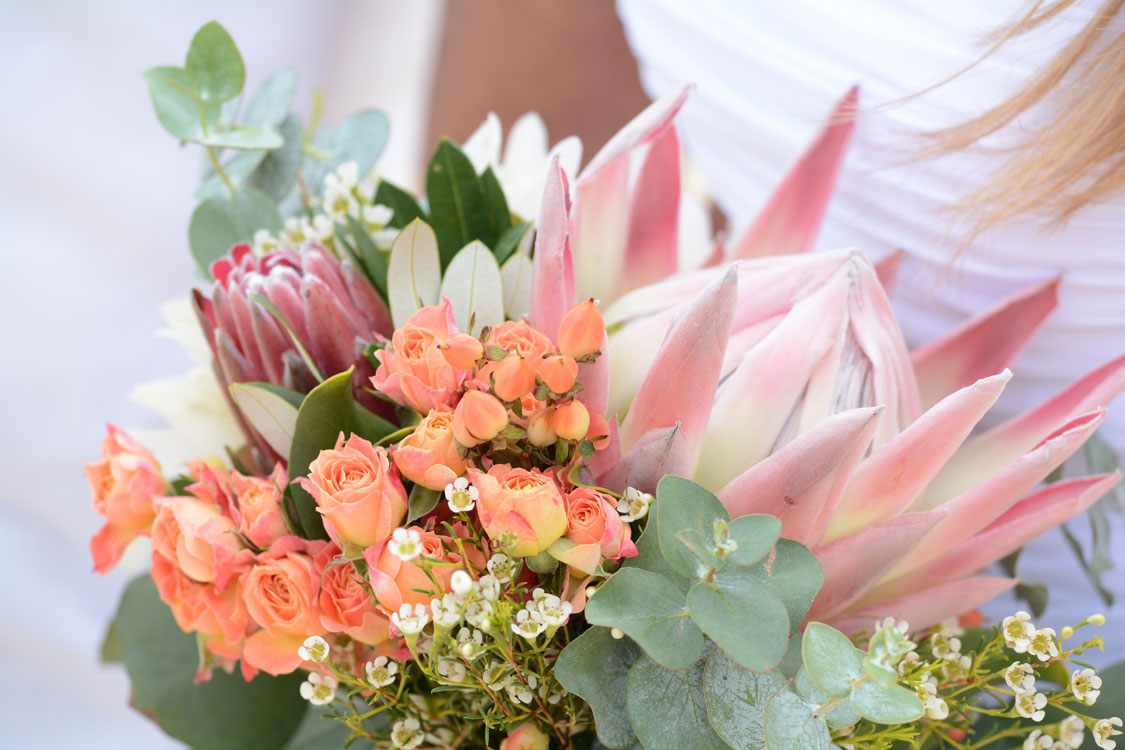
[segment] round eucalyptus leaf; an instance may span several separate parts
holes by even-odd
[[[713,729],[708,718],[703,683],[705,663],[701,660],[685,672],[665,669],[647,657],[641,656],[630,670],[627,681],[627,708],[634,730],[646,750],[728,750],[728,746]]]
[[[706,575],[708,568],[681,540],[680,532],[691,529],[706,538],[713,537],[715,520],[729,521],[729,515],[715,495],[697,483],[669,474],[659,482],[652,512],[658,521],[658,536],[661,552],[670,567],[678,573],[689,578],[701,578]]]
[[[241,91],[245,82],[245,70],[242,58],[233,40],[224,28],[213,20],[201,27],[194,36],[187,54],[185,72],[194,83],[199,94],[205,102],[224,102],[237,96]]]
[[[555,676],[568,691],[584,699],[594,712],[597,735],[602,745],[611,749],[632,747],[637,740],[627,713],[626,698],[627,675],[631,667],[643,654],[640,648],[629,638],[614,639],[607,628],[593,627],[581,634],[560,653],[555,665]]]
[[[852,691],[852,680],[862,677],[865,673],[863,662],[863,655],[844,634],[825,624],[813,622],[806,627],[802,642],[802,653],[805,667],[816,686],[831,697],[845,697]]]
[[[765,709],[770,698],[787,688],[787,681],[778,671],[754,672],[743,668],[720,649],[714,649],[707,660],[704,682],[707,712],[712,726],[722,739],[735,750],[762,750],[765,746]]]
[[[786,609],[779,599],[770,592],[766,585],[748,571],[737,568],[724,568],[716,573],[712,582],[697,582],[689,591],[687,602],[692,618],[712,641],[743,667],[760,671],[774,669],[785,655],[789,639],[789,622]]]
[[[746,568],[764,581],[768,587],[784,604],[789,614],[790,633],[797,632],[805,618],[817,593],[823,584],[823,571],[818,560],[807,547],[797,542],[786,539],[779,539],[771,552],[762,563]]]
[[[724,555],[727,563],[739,566],[749,566],[758,562],[773,548],[781,534],[781,521],[775,517],[764,514],[752,514],[733,519],[729,525],[730,538],[737,543],[737,549]]]
[[[815,685],[806,668],[801,668],[793,683],[798,693],[808,701],[819,706],[825,704],[830,698]],[[843,701],[830,710],[824,717],[830,728],[840,728],[854,725],[860,720],[860,716],[848,701]]]
[[[765,729],[767,750],[832,750],[833,746],[827,724],[821,719],[814,718],[813,713],[816,707],[792,692],[786,691],[776,695],[770,700],[766,710]]]
[[[884,687],[872,680],[866,680],[855,685],[849,699],[855,710],[863,717],[873,722],[883,724],[896,724],[912,722],[920,718],[924,712],[923,704],[915,693],[897,684]]]

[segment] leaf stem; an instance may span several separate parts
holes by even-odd
[[[236,192],[236,188],[229,176],[223,168],[219,160],[214,147],[210,146],[206,146],[207,153],[213,168],[220,177],[232,195]]]

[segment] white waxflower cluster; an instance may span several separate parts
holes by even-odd
[[[949,708],[947,702],[937,694],[938,683],[936,676],[928,675],[919,686],[916,692],[923,705],[927,718],[941,720],[949,717]]]
[[[298,654],[302,660],[320,663],[326,661],[330,654],[330,647],[326,640],[320,636],[312,636],[305,639],[302,646],[298,648]]]
[[[532,641],[539,635],[550,628],[552,630],[566,623],[572,611],[572,604],[562,601],[557,595],[547,594],[542,588],[535,588],[531,602],[527,602],[525,608],[516,612],[511,625],[512,631],[528,640]]]
[[[643,493],[633,487],[628,487],[617,505],[617,510],[624,522],[631,523],[646,516],[654,499],[651,494]]]
[[[1055,631],[1051,628],[1037,629],[1030,620],[1030,615],[1025,611],[1020,611],[1003,619],[1001,629],[1007,647],[1018,653],[1027,653],[1043,661],[1057,657],[1059,653],[1057,636]]]

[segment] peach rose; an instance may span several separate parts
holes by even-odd
[[[550,338],[523,321],[506,321],[491,329],[487,338],[488,344],[500,347],[511,353],[521,355],[532,362],[536,362],[554,348]]]
[[[420,560],[403,561],[392,553],[385,541],[364,550],[364,557],[368,565],[368,573],[372,589],[378,603],[387,613],[397,612],[402,604],[427,604],[432,600],[451,590],[450,581],[454,572],[457,568],[453,566],[434,566],[431,570],[438,583],[437,588],[420,564]],[[458,554],[446,551],[443,541],[449,539],[417,527],[410,527],[420,535],[424,557],[457,563],[463,560]]]
[[[197,582],[212,584],[221,592],[253,562],[253,552],[245,547],[236,534],[237,526],[231,518],[223,514],[217,505],[210,501],[191,496],[157,498],[157,515],[152,529],[153,548],[161,554],[173,560],[183,573]]]
[[[287,474],[283,465],[278,463],[269,478],[243,475],[235,471],[231,475],[231,488],[235,496],[234,508],[239,532],[260,548],[267,548],[275,541],[289,532],[281,509],[282,489],[288,482]]]
[[[467,471],[471,482],[480,491],[476,507],[479,519],[489,537],[496,541],[509,532],[514,535],[515,545],[502,550],[507,554],[516,557],[532,556],[542,552],[567,532],[567,517],[561,493],[553,478],[537,469],[516,469],[504,464],[496,464],[486,474],[470,466]]]
[[[440,407],[431,411],[416,427],[413,433],[402,440],[392,454],[393,461],[403,476],[418,484],[433,490],[442,490],[465,472],[465,460],[459,455],[452,429],[453,414],[447,407]]]
[[[241,597],[241,589],[237,582],[220,592],[212,585],[195,581],[185,575],[172,559],[154,551],[152,559],[151,575],[161,599],[168,605],[179,627],[185,632],[199,632],[229,644],[236,644],[243,639],[249,620],[247,608]]]
[[[375,389],[385,394],[397,403],[425,414],[439,405],[451,405],[454,395],[468,375],[468,370],[456,370],[447,360],[441,347],[457,333],[449,300],[443,300],[442,305],[422,308],[411,316],[403,326],[394,332],[389,346],[374,353],[380,364],[371,381]]]
[[[96,572],[105,574],[116,565],[129,543],[138,536],[147,535],[155,516],[153,498],[167,493],[167,485],[153,455],[116,426],[108,425],[108,433],[102,444],[103,460],[88,463],[85,468],[89,484],[93,490],[93,505],[96,512],[106,519],[106,523],[91,540],[90,546]]]
[[[595,490],[580,487],[567,494],[566,501],[568,531],[564,541],[553,546],[551,552],[556,559],[588,575],[594,572],[603,559],[616,560],[637,555],[637,550],[631,539],[631,530],[616,511],[616,503],[611,497]]]
[[[270,549],[258,556],[257,563],[244,574],[242,580],[242,595],[251,618],[263,628],[247,637],[243,657],[251,666],[273,675],[290,673],[302,663],[298,650],[307,636],[324,634],[326,630],[321,623],[317,597],[320,580],[313,558],[328,544],[323,541],[307,541],[295,536],[286,536],[275,542]]]
[[[318,457],[310,464],[308,478],[300,478],[300,483],[315,499],[330,536],[343,547],[347,542],[364,548],[389,538],[393,529],[401,523],[407,508],[407,497],[397,470],[390,462],[388,450],[376,447],[358,435],[352,435],[345,441],[341,433],[334,449],[321,451]]]
[[[353,639],[371,646],[377,646],[390,640],[390,619],[377,609],[371,596],[363,585],[363,580],[352,562],[332,562],[341,550],[336,544],[329,544],[322,549],[313,560],[321,575],[320,592],[318,598],[321,625],[329,632],[346,634]]]

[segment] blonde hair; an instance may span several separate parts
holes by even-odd
[[[1021,90],[979,116],[955,126],[922,134],[926,144],[916,158],[926,158],[965,149],[1007,126],[1024,113],[1045,101],[1053,116],[1000,151],[1009,157],[996,173],[950,208],[972,225],[967,242],[987,230],[1029,213],[1048,218],[1048,226],[1059,228],[1084,206],[1111,198],[1125,190],[1125,28],[1115,23],[1125,0],[1104,0],[1088,23]],[[913,98],[942,85],[970,70],[1005,44],[1044,25],[1079,0],[1035,0],[1019,18],[995,31],[989,48],[971,66],[909,98]]]

